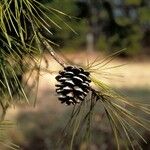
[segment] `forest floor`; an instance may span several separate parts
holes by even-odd
[[[124,94],[130,97],[136,98],[140,100],[141,99],[147,102],[150,98],[150,60],[144,60],[139,59],[141,60],[134,59],[136,60],[130,60],[114,58],[113,60],[109,61],[109,59],[107,59],[101,63],[100,64],[100,69],[101,74],[98,75],[99,80],[103,81],[105,83],[111,87],[123,91]],[[37,100],[37,103],[35,108],[32,107],[34,106],[24,106],[17,108],[10,108],[7,117],[9,118],[13,116],[17,116],[15,115],[22,110],[26,111],[30,110],[31,111],[38,111],[39,109],[43,109],[44,107],[48,105],[52,108],[58,109],[58,111],[64,108],[57,99],[56,97],[55,90],[55,86],[56,82],[55,77],[57,75],[58,71],[62,69],[62,67],[53,59],[52,59],[50,55],[46,55],[45,57],[47,58],[49,64],[48,69],[49,72],[42,72],[40,77],[39,84]],[[98,57],[100,58],[99,59],[98,63],[103,61],[102,60],[106,58],[107,58],[107,56],[103,56],[98,53],[93,53],[87,54],[80,52],[78,53],[64,53],[65,59],[73,63],[82,65],[87,66],[87,64],[91,63]],[[42,64],[42,68],[46,67],[45,61],[43,61]],[[25,107],[25,109],[22,108]]]

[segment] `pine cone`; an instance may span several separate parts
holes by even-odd
[[[64,68],[64,70],[59,72],[59,75],[56,76],[56,80],[60,83],[55,86],[57,87],[56,91],[58,95],[58,99],[62,102],[60,103],[66,103],[67,105],[79,103],[84,100],[87,95],[87,94],[89,91],[90,86],[89,83],[91,82],[89,78],[90,73],[85,71],[81,68],[78,68],[74,66],[68,66]]]

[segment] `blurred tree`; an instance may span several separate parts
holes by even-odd
[[[63,15],[58,17],[57,15],[49,14],[49,16],[59,24],[61,24],[61,29],[57,30],[56,29],[54,25],[53,25],[50,27],[53,32],[55,35],[55,36],[47,34],[46,29],[44,33],[48,35],[46,36],[61,47],[67,47],[68,49],[77,48],[84,46],[85,46],[87,29],[88,27],[85,19],[81,19],[80,13],[81,14],[84,8],[81,5],[82,9],[81,10],[75,2],[76,1],[64,0],[47,0],[46,6],[55,8],[56,9],[60,10],[66,14],[65,16]],[[67,25],[66,23],[67,21]]]
[[[120,0],[111,1],[109,0],[94,1],[88,0],[90,1],[84,1],[84,3],[87,3],[89,9],[91,13],[90,12],[90,17],[88,17],[90,27],[93,33],[97,49],[101,49],[103,47],[107,48],[107,50],[112,51],[113,49],[117,49],[128,48],[124,55],[133,55],[140,51],[141,50],[141,46],[146,47],[144,46],[148,46],[149,32],[149,27],[150,29],[149,22],[150,15],[149,10],[150,3],[148,1],[144,0],[124,0],[126,1]]]
[[[53,27],[51,27],[56,35],[55,37],[51,36],[48,37],[61,46],[65,47],[69,47],[79,48],[82,46],[86,46],[86,35],[89,33],[93,35],[95,48],[102,50],[108,51],[112,52],[113,50],[127,48],[127,51],[122,55],[126,56],[130,55],[134,55],[138,53],[142,53],[141,49],[143,48],[149,47],[149,41],[150,27],[149,23],[150,13],[150,2],[147,0],[113,0],[115,1],[107,0],[94,0],[96,1],[88,0],[72,0],[74,1],[66,0],[47,0],[47,5],[52,6],[57,9],[61,10],[70,16],[70,20],[68,17],[62,16],[62,20],[69,22],[68,24],[79,34],[77,36],[67,28],[69,27],[62,25],[63,30],[56,31]],[[56,20],[58,20],[57,16],[51,16]]]

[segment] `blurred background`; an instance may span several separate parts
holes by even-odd
[[[67,27],[57,19],[55,18],[62,26],[63,30],[58,30],[55,28],[52,29],[55,31],[55,36],[49,37],[58,44],[59,44],[61,48],[70,50],[76,50],[83,49],[103,51],[112,53],[116,50],[118,50],[126,48],[127,49],[124,53],[120,54],[125,57],[129,56],[148,55],[150,54],[149,48],[150,38],[149,39],[150,31],[150,0],[113,0],[115,1],[107,0],[61,0],[63,1],[57,0],[47,0],[46,6],[47,5],[62,11],[71,16],[70,19],[63,17],[63,20],[69,24],[77,33],[76,35]]]
[[[87,60],[92,62],[98,55],[102,59],[108,55],[120,50],[125,49],[114,60],[107,64],[104,68],[107,73],[107,76],[100,76],[99,78],[113,88],[119,91],[128,97],[131,97],[133,100],[142,101],[149,104],[150,96],[150,0],[71,0],[41,0],[46,6],[55,8],[69,15],[70,17],[62,15],[56,16],[52,14],[51,18],[61,25],[62,29],[58,29],[54,26],[51,26],[51,30],[53,31],[54,35],[49,36],[44,30],[43,34],[47,35],[49,39],[56,43],[58,45],[53,45],[54,49],[62,56],[69,60],[73,61],[74,63],[86,65]],[[40,79],[36,107],[21,105],[20,103],[17,107],[9,109],[8,113],[6,117],[17,123],[17,128],[10,131],[10,136],[13,142],[21,146],[22,150],[55,150],[57,145],[57,141],[60,136],[60,132],[65,126],[66,120],[68,120],[70,111],[73,107],[67,107],[61,104],[57,99],[55,92],[55,73],[51,75],[48,73],[42,73]],[[106,118],[102,119],[102,114],[98,113],[95,113],[92,138],[90,150],[115,150],[116,148],[113,135],[111,129],[107,123]],[[49,54],[44,54],[49,63],[49,71],[56,72],[62,68],[53,60]],[[150,149],[150,135],[143,131],[143,133],[148,142],[147,145],[141,142],[141,144],[144,150]],[[75,143],[74,149],[86,150],[87,148],[85,143]],[[66,23],[76,32],[74,32],[65,24]],[[59,149],[64,150],[66,149],[65,145]],[[119,67],[114,67],[123,64],[127,65]],[[45,66],[44,60],[41,65]],[[60,16],[62,20],[59,19]]]

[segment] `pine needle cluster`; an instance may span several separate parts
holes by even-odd
[[[0,142],[12,149],[17,149],[19,148],[11,143],[4,143],[5,136],[4,133],[9,125],[5,120],[5,115],[9,107],[12,106],[19,102],[24,102],[30,104],[27,89],[35,88],[38,92],[38,81],[41,70],[46,68],[41,68],[41,59],[42,61],[44,51],[50,52],[51,56],[64,68],[68,65],[75,67],[77,65],[73,65],[66,62],[62,61],[51,47],[52,42],[43,33],[53,34],[51,31],[51,24],[55,25],[57,29],[61,29],[60,25],[49,17],[48,13],[54,15],[61,20],[61,15],[69,16],[62,12],[51,7],[47,8],[41,3],[36,0],[1,0],[0,3],[0,104],[1,108],[0,135]],[[90,84],[88,94],[83,98],[81,103],[74,105],[70,119],[64,131],[65,135],[71,136],[70,145],[69,144],[70,149],[73,149],[74,142],[79,136],[80,131],[84,131],[81,137],[86,140],[90,139],[90,135],[93,122],[93,117],[95,108],[100,105],[103,106],[104,111],[109,121],[116,140],[118,150],[121,149],[120,143],[120,139],[125,138],[125,147],[135,149],[135,143],[140,147],[138,140],[139,138],[146,142],[143,136],[136,130],[136,125],[149,131],[149,121],[142,116],[136,116],[135,110],[140,111],[146,115],[150,115],[149,104],[138,103],[127,100],[116,92],[115,92],[96,77],[95,74],[101,74],[101,68],[107,65],[114,57],[112,57],[118,53],[116,53],[101,61],[97,58],[86,66],[77,66],[82,68],[91,75],[87,76],[91,82],[95,85],[93,88]],[[29,79],[34,75],[36,74],[35,81],[31,87],[27,87]],[[62,22],[74,32],[75,31],[62,20]],[[28,77],[24,77],[24,73],[28,73]],[[36,97],[34,103],[36,103]]]

